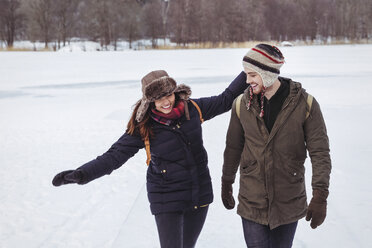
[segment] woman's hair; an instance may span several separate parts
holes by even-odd
[[[131,135],[140,135],[142,138],[144,140],[153,136],[153,134],[150,123],[151,119],[150,113],[153,103],[151,103],[149,108],[147,110],[144,117],[141,122],[137,122],[136,119],[136,115],[139,107],[141,103],[141,99],[134,105],[134,109],[130,119],[127,125],[127,128],[126,132]]]

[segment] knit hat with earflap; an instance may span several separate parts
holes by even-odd
[[[284,62],[284,57],[281,52],[277,47],[266,44],[259,44],[247,52],[243,59],[243,66],[245,71],[247,72],[247,69],[253,70],[259,74],[263,82],[263,89],[261,93],[261,110],[259,116],[262,117],[264,116],[264,96],[266,88],[272,86],[277,79],[280,73],[280,69]],[[253,95],[253,91],[252,87],[248,87],[249,95],[249,100],[247,104],[248,111],[252,103]]]
[[[168,75],[166,71],[162,70],[157,70],[149,73],[143,77],[141,81],[142,85],[142,92],[143,94],[140,105],[137,111],[136,116],[136,121],[141,123],[149,107],[151,102],[153,102],[165,96],[171,95],[173,93],[177,93],[180,100],[188,100],[191,94],[191,88],[183,84],[177,85],[176,81]]]
[[[277,47],[266,44],[259,44],[247,52],[243,59],[243,67],[246,69],[250,69],[257,72],[261,76],[263,83],[264,87],[270,87],[275,81],[278,77],[280,73],[280,69],[284,62],[284,58],[281,52]]]

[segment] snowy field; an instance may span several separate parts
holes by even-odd
[[[164,69],[180,83],[190,84],[194,97],[208,96],[220,93],[242,69],[241,60],[247,49],[144,51],[68,53],[30,52],[0,52],[0,183],[0,248],[58,248],[159,247],[154,218],[150,213],[145,188],[145,152],[141,151],[118,170],[111,174],[83,186],[69,185],[57,188],[52,186],[51,181],[54,175],[62,170],[73,169],[105,152],[124,132],[133,104],[141,97],[140,78],[153,69]],[[372,120],[372,45],[341,46],[282,47],[287,62],[282,69],[282,75],[300,82],[320,103],[327,126],[330,140],[333,166],[327,219],[324,224],[314,231],[303,218],[299,223],[293,247],[370,247],[370,236],[372,232],[372,190],[369,185],[371,174],[372,135],[368,127]],[[235,210],[226,211],[220,200],[220,180],[225,137],[229,117],[227,113],[203,124],[205,145],[208,152],[215,196],[197,246],[201,248],[221,247],[238,248],[245,247],[240,219]],[[307,193],[311,196],[311,164],[306,161]],[[235,195],[239,187],[235,184]]]

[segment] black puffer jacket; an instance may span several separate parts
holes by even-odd
[[[186,120],[186,116],[182,116],[174,126],[167,126],[153,121],[152,127],[154,132],[154,138],[150,139],[151,161],[147,171],[147,186],[148,196],[152,213],[156,214],[165,212],[182,211],[189,209],[196,209],[213,201],[213,193],[208,165],[208,160],[207,153],[203,145],[202,131],[199,113],[192,103],[188,102],[190,120]],[[85,164],[79,168],[83,173],[85,182],[91,181],[99,177],[110,173],[122,165],[140,149],[144,148],[144,144],[141,137],[125,133],[107,152],[93,160]],[[200,108],[204,120],[208,120],[231,109],[232,103],[236,96],[242,93],[247,86],[245,73],[243,71],[229,86],[223,93],[217,96],[195,99],[194,100]]]

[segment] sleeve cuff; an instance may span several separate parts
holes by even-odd
[[[223,175],[221,179],[222,181],[226,183],[233,184],[235,181],[235,175],[231,176]]]

